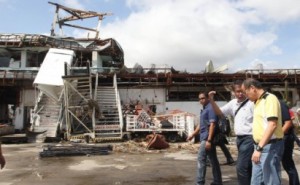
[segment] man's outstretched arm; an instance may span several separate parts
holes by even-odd
[[[210,91],[208,94],[209,99],[213,109],[216,115],[220,117],[225,117],[223,113],[219,107],[214,100],[214,96],[216,93],[216,91]]]

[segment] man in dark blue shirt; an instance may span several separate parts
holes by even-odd
[[[299,179],[297,170],[293,159],[294,139],[293,128],[293,124],[292,122],[287,104],[282,101],[280,101],[281,110],[282,116],[282,127],[284,134],[283,141],[284,139],[284,150],[282,158],[282,165],[289,177],[289,185],[299,185]]]
[[[198,154],[197,176],[197,180],[196,185],[205,185],[206,168],[206,164],[207,156],[210,160],[212,168],[213,180],[212,185],[222,185],[222,177],[219,162],[217,158],[216,149],[216,145],[212,142],[215,135],[217,126],[218,118],[215,113],[208,99],[207,93],[199,93],[199,99],[200,103],[203,107],[203,108],[200,114],[200,123],[195,130],[186,140],[190,140],[194,137],[200,132],[200,146]]]

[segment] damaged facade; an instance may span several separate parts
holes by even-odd
[[[124,53],[119,43],[111,38],[105,39],[99,38],[99,26],[104,16],[109,15],[67,8],[58,4],[50,3],[56,6],[56,11],[51,31],[51,36],[35,34],[0,34],[0,83],[1,87],[0,94],[0,116],[1,124],[9,124],[14,125],[14,130],[22,132],[26,131],[30,135],[38,133],[43,137],[63,137],[67,139],[80,138],[104,139],[118,138],[151,131],[166,132],[169,140],[174,141],[178,140],[193,130],[198,118],[200,107],[198,100],[199,91],[216,90],[218,93],[216,97],[220,104],[230,100],[232,96],[230,86],[233,81],[250,77],[258,78],[266,88],[271,88],[280,98],[288,100],[294,107],[299,107],[300,79],[300,69],[264,70],[247,70],[233,73],[211,72],[207,70],[202,73],[183,73],[171,68],[144,68],[140,65],[130,69],[124,65]],[[62,33],[62,26],[69,26],[96,32],[94,38],[74,38],[58,36],[55,32],[55,25],[58,25]],[[65,23],[69,21],[98,17],[97,30]],[[59,18],[59,10],[64,10],[70,13],[69,17]]]

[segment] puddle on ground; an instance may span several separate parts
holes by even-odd
[[[191,160],[193,161],[197,159],[197,155],[195,154],[193,154],[185,152],[179,151],[181,152],[171,153],[166,153],[165,152],[164,157],[169,158],[174,158],[176,160]]]
[[[126,168],[128,166],[120,165],[114,165],[114,167],[120,170],[122,170]]]
[[[96,164],[96,161],[92,160],[84,160],[78,164],[69,166],[69,169],[74,170],[81,171],[88,170],[92,170],[96,168],[103,167],[109,167],[112,165],[100,165]]]
[[[70,170],[74,170],[81,171],[92,170],[96,168],[116,168],[120,170],[122,170],[126,168],[128,166],[122,165],[102,165],[96,164],[96,161],[92,160],[85,160],[80,163],[75,165],[72,165],[68,167]]]
[[[122,162],[126,160],[123,159],[118,158],[114,159],[114,161]]]

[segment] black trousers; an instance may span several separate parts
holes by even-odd
[[[295,140],[294,135],[290,134],[286,135],[285,135],[283,139],[284,139],[284,151],[282,159],[282,164],[284,169],[287,173],[289,178],[289,185],[298,185],[300,184],[299,181],[298,173],[294,163],[293,156],[294,142]]]
[[[251,184],[252,168],[252,160],[251,162],[252,155],[254,151],[254,143],[252,135],[246,135],[244,136],[237,136],[237,140],[238,156],[236,167],[238,180],[238,184],[241,185],[249,185]]]

